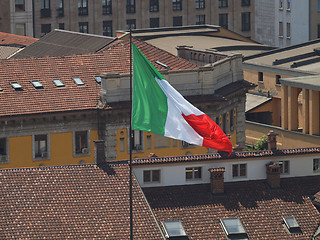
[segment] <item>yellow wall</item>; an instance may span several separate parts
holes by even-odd
[[[75,164],[79,164],[80,161],[83,160],[87,163],[94,163],[94,143],[93,141],[98,139],[98,135],[97,130],[90,130],[90,153],[85,156],[73,156],[73,136],[72,132],[56,133],[50,133],[50,159],[42,160],[33,160],[32,141],[32,136],[9,137],[9,163],[0,165],[1,168],[36,167],[42,164],[46,166],[66,165]]]

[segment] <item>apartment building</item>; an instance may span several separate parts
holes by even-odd
[[[91,1],[85,0],[72,0],[68,1],[60,0],[34,0],[30,1],[20,0],[6,0],[1,2],[0,15],[0,31],[8,32],[35,37],[40,37],[54,29],[62,29],[87,33],[110,36],[115,36],[117,30],[148,28],[167,27],[189,25],[216,24],[249,38],[254,38],[254,0],[248,0],[166,0],[162,1],[156,0],[143,0],[139,1],[133,0],[95,0]],[[19,25],[21,21],[12,16],[23,15],[26,22],[24,26]]]

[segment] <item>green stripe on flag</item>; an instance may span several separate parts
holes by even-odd
[[[165,126],[167,115],[168,109],[167,98],[158,84],[155,79],[156,76],[159,79],[164,79],[163,77],[157,70],[148,60],[132,42],[133,58],[133,91],[132,114],[132,130],[140,130],[152,132],[157,134],[164,135],[165,131]]]

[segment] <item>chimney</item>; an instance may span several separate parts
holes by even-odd
[[[272,130],[271,129],[267,135],[268,137],[268,149],[271,150],[277,150],[277,143],[276,136],[279,135]]]
[[[224,167],[219,167],[215,168],[210,168],[209,170],[210,174],[211,186],[211,193],[214,194],[219,194],[224,193],[224,172],[226,171]]]
[[[268,165],[267,163],[266,166],[267,182],[271,188],[280,188],[280,176],[281,168],[279,164],[277,163],[270,162]]]
[[[106,163],[105,148],[105,141],[103,140],[96,140],[94,141],[95,147],[95,163],[98,165],[105,163]]]

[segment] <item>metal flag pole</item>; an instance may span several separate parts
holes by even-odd
[[[130,153],[129,168],[130,173],[129,186],[130,206],[130,240],[133,240],[133,206],[132,201],[133,203],[132,188],[132,146],[133,142],[132,125],[132,87],[133,83],[132,70],[132,35],[131,26],[130,29],[130,36],[129,34],[130,40],[130,85],[130,127],[129,131],[130,137]]]

